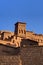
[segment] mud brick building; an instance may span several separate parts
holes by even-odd
[[[43,35],[41,34],[37,34],[31,31],[26,31],[26,23],[21,22],[17,22],[15,25],[15,31],[14,32],[6,31],[0,31],[0,44],[9,45],[15,47],[19,47],[23,46],[24,47],[30,45],[34,45],[43,46]]]

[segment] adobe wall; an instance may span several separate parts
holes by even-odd
[[[18,47],[18,49],[16,48],[4,45],[1,44],[0,47],[0,65],[20,65],[21,64],[20,61],[20,57],[19,53],[20,51]]]
[[[21,55],[22,65],[43,65],[43,47],[39,46],[41,47],[37,46],[31,46],[23,48],[21,50]]]
[[[0,56],[0,65],[20,65],[20,56]]]
[[[0,51],[2,51],[3,50],[3,48],[6,50],[7,48],[8,50],[7,51],[9,51],[9,52],[7,52],[8,53],[8,55],[6,54],[5,55],[0,55],[0,65],[43,65],[43,47],[42,46],[39,47],[39,46],[29,46],[24,48],[22,47],[22,48],[20,48],[20,51],[19,54],[16,54],[16,55],[15,54],[14,55],[13,54],[11,55],[11,54],[9,54],[11,52],[11,53],[14,53],[14,48],[11,47],[6,47],[6,46],[0,46]],[[16,48],[15,53],[16,53],[16,51],[17,49]],[[6,48],[6,49],[5,48]],[[12,52],[13,51],[13,52]],[[4,53],[4,52],[3,53]]]
[[[13,34],[10,32],[4,32],[3,35],[3,40],[8,39],[9,39],[9,36],[10,38]]]

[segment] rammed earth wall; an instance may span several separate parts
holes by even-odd
[[[39,47],[39,46],[28,46],[28,47],[25,47],[24,48],[23,47],[17,50],[16,48],[16,52],[14,48],[11,47],[8,47],[8,46],[3,46],[3,45],[0,45],[0,65],[43,65],[43,46],[41,46]],[[4,49],[4,52],[3,49]],[[19,52],[18,51],[19,50]],[[6,50],[6,51],[5,50]],[[7,52],[6,51],[7,51]],[[18,52],[18,53],[17,52]],[[16,54],[15,54],[16,53]]]
[[[40,46],[31,46],[23,48],[21,50],[21,55],[22,65],[43,65],[43,47],[42,46],[38,47]]]

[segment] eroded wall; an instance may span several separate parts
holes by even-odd
[[[43,46],[28,46],[28,47],[22,47],[22,48],[20,48],[20,52],[18,54],[16,52],[17,52],[17,49],[15,49],[15,51],[14,51],[14,48],[0,45],[0,53],[1,55],[0,55],[0,65],[43,65]],[[4,52],[2,51],[4,49]],[[8,50],[5,50],[8,49]],[[12,51],[13,51],[13,52]],[[16,51],[16,52],[15,51]],[[2,52],[2,53],[1,52]],[[16,53],[16,54],[15,54]]]

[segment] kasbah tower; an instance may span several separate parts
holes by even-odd
[[[30,31],[26,31],[26,23],[24,22],[25,23],[21,22],[17,22],[16,24],[15,22],[15,31],[14,32],[6,31],[0,31],[0,44],[9,45],[13,47],[20,47],[24,46],[23,47],[32,45],[36,46],[34,45],[43,46],[43,35],[41,34],[35,34],[34,32]]]

